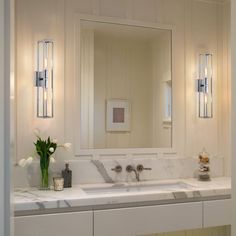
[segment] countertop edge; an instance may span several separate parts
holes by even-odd
[[[179,181],[189,184],[190,188],[185,188],[177,190],[168,190],[144,192],[129,192],[125,194],[120,194],[114,193],[110,194],[89,194],[82,190],[87,187],[86,185],[72,188],[61,192],[54,192],[50,191],[42,192],[36,189],[16,189],[14,203],[14,210],[15,216],[21,216],[36,215],[60,213],[85,211],[102,210],[135,207],[173,204],[180,203],[198,202],[225,199],[230,199],[231,195],[231,189],[230,178],[226,177],[219,178],[216,178],[209,182],[200,182],[195,179],[190,179],[174,180]],[[163,183],[163,181],[150,182],[142,183],[142,185],[157,183]],[[100,184],[99,187],[104,187],[104,184]],[[165,181],[165,183],[170,183],[169,181]],[[110,186],[109,184],[105,184],[105,186]]]
[[[69,207],[59,208],[44,209],[32,210],[23,210],[15,211],[14,214],[15,217],[26,216],[40,215],[49,214],[65,213],[76,212],[90,211],[101,210],[106,210],[136,207],[152,206],[165,205],[176,204],[181,203],[202,202],[207,201],[220,200],[231,199],[231,194],[226,194],[228,195],[220,195],[205,197],[199,197],[183,199],[175,199],[161,200],[145,201],[129,203],[109,204],[94,205],[86,206]]]

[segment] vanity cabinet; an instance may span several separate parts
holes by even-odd
[[[217,200],[170,204],[146,206],[112,209],[77,212],[38,215],[20,216],[15,217],[15,236],[49,236],[53,235],[60,236],[125,236],[146,235],[158,233],[196,229],[227,225],[230,225],[231,219],[231,199],[223,199],[221,200]]]
[[[124,236],[145,235],[154,233],[174,231],[189,229],[202,228],[202,202],[197,202],[193,203],[189,203],[173,204],[153,206],[136,207],[106,210],[99,210],[94,212],[94,236]]]
[[[14,228],[15,226],[15,236],[66,236],[64,235],[73,236],[93,236],[93,211],[86,211],[88,212],[65,213],[42,215],[23,216],[15,217]]]
[[[206,201],[203,202],[204,206],[204,212],[203,227],[212,227],[226,225],[230,225],[231,223],[231,199],[223,199],[225,200]]]

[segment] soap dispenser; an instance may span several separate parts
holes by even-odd
[[[62,176],[64,179],[64,188],[68,188],[72,187],[72,172],[69,168],[69,163],[67,163],[65,164],[65,168],[66,169],[62,170]]]

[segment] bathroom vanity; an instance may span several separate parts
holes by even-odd
[[[131,236],[230,225],[230,201],[231,191],[230,178],[218,177],[230,174],[230,154],[229,126],[230,102],[228,97],[230,78],[228,71],[228,46],[227,20],[222,17],[230,15],[223,6],[215,1],[159,1],[118,1],[114,0],[94,1],[60,1],[56,3],[52,1],[16,1],[16,99],[16,157],[25,156],[32,148],[32,136],[29,131],[40,126],[45,132],[62,140],[68,138],[73,144],[73,155],[60,153],[59,161],[50,165],[53,175],[62,169],[60,162],[66,160],[73,162],[73,187],[60,192],[46,191],[30,188],[15,188],[14,208],[15,212],[15,236],[45,236],[49,235],[64,236]],[[34,113],[34,105],[35,95],[29,82],[34,72],[35,56],[34,46],[41,36],[52,38],[55,42],[55,109],[55,116],[52,122],[46,122],[36,119]],[[214,109],[213,119],[199,119],[196,85],[198,68],[197,54],[204,52],[213,53],[213,99]],[[196,155],[204,146],[212,155],[210,168],[212,181],[202,182],[192,178],[198,165]],[[39,163],[34,163],[28,171],[15,168],[14,186],[37,186],[38,169]],[[129,173],[124,166],[142,164],[153,171],[143,171],[139,183],[135,183],[139,176]],[[124,168],[119,174],[112,170],[118,163]],[[95,183],[87,185],[78,183]]]
[[[200,182],[195,179],[184,179],[164,181],[147,181],[139,183],[81,185],[60,192],[48,191],[42,191],[35,189],[17,189],[15,192],[15,220],[16,236],[45,235],[54,235],[61,236],[70,233],[70,236],[80,235],[87,236],[126,236],[145,235],[157,233],[193,229],[226,225],[230,225],[230,196],[231,190],[229,178],[221,177],[223,178],[215,178],[211,181],[207,182]]]

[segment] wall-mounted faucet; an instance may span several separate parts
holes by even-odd
[[[143,164],[138,164],[140,165],[137,165],[137,170],[138,172],[142,172],[144,170],[152,170],[152,168],[147,168],[142,165]]]
[[[136,180],[139,181],[140,181],[139,174],[139,173],[132,165],[128,165],[126,168],[126,170],[129,174],[130,173],[133,171],[135,174]]]
[[[116,165],[118,166],[114,166],[116,167],[111,169],[111,170],[117,173],[121,173],[122,171],[122,166],[120,165]]]
[[[130,165],[127,166],[126,169],[127,172],[130,173],[133,171],[135,174],[136,180],[139,181],[140,181],[140,173],[144,170],[152,170],[152,168],[145,168],[142,164],[138,164],[136,168],[134,166]]]

